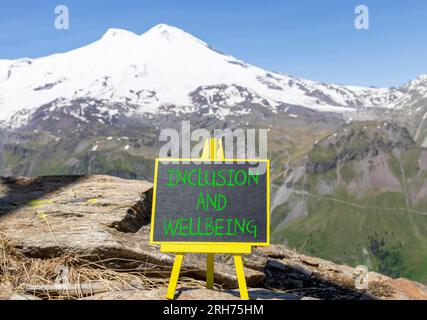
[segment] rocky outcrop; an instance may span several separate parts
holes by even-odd
[[[362,160],[374,157],[380,154],[386,154],[394,151],[403,152],[415,147],[415,142],[411,137],[407,129],[399,126],[392,122],[377,122],[372,121],[360,123],[352,123],[342,128],[333,134],[316,143],[313,148],[308,154],[309,160],[306,165],[306,170],[308,174],[317,174],[322,173],[337,167],[337,162],[349,162],[353,160]]]
[[[164,300],[166,293],[166,288],[159,288],[161,289],[149,290],[134,290],[115,292],[111,292],[94,295],[83,300]],[[193,289],[186,288],[182,289],[178,289],[174,299],[179,300],[240,300],[240,293],[236,290],[214,291],[203,288]],[[250,288],[248,291],[250,300],[300,300],[299,296],[292,294],[278,291],[274,291],[260,288]]]
[[[69,254],[82,255],[89,259],[106,261],[106,265],[112,268],[130,269],[135,268],[143,270],[145,274],[160,277],[168,277],[173,263],[174,255],[160,252],[158,246],[149,244],[149,226],[151,211],[151,183],[134,180],[127,180],[106,176],[58,177],[28,178],[4,178],[0,187],[0,230],[25,255],[36,258],[51,258]],[[224,287],[233,288],[237,286],[237,280],[232,262],[224,256],[216,256],[217,262],[215,269],[215,280]],[[265,278],[263,271],[267,261],[266,257],[254,254],[246,259],[246,275],[249,286],[256,286]],[[205,261],[198,255],[187,255],[184,260],[182,275],[198,279],[204,279],[206,274]]]
[[[361,289],[356,288],[356,277],[360,274],[358,269],[344,265],[339,265],[329,261],[318,258],[303,255],[279,245],[271,245],[270,247],[257,249],[268,256],[268,262],[265,269],[266,277],[265,283],[266,287],[277,289],[296,294],[305,297],[312,297],[320,299],[339,299],[362,300],[371,299],[402,300],[427,300],[427,287],[416,282],[405,279],[395,279],[373,272],[368,272],[365,278],[366,284],[365,288]]]
[[[61,263],[74,268],[82,260],[62,258],[76,256],[85,258],[86,266],[93,262],[96,269],[102,261],[102,269],[98,270],[97,283],[60,284],[52,280],[44,288],[74,288],[75,294],[68,293],[68,297],[78,298],[82,288],[96,286],[98,290],[89,290],[84,296],[89,299],[163,299],[174,255],[160,252],[158,246],[148,244],[151,206],[151,184],[143,181],[132,181],[106,176],[53,176],[40,178],[4,178],[0,180],[0,234],[5,240],[0,243],[0,249],[5,255],[12,247],[14,259],[31,259],[33,264],[40,265],[44,262]],[[320,259],[301,255],[285,247],[272,245],[264,248],[254,248],[252,253],[244,258],[246,280],[250,286],[250,299],[427,299],[427,291],[424,286],[405,279],[392,279],[372,272],[368,274],[369,289],[359,290],[355,288],[356,269],[346,266],[342,266]],[[185,258],[181,275],[182,279],[193,279],[190,286],[180,283],[177,290],[177,299],[238,299],[238,291],[232,289],[237,287],[234,265],[230,255],[215,255],[215,280],[217,291],[213,292],[202,288],[206,276],[205,255],[187,254]],[[44,283],[25,283],[25,279],[19,278],[22,284],[1,276],[15,266],[1,262],[0,267],[0,299],[28,299],[35,296],[45,298],[51,296],[42,294]],[[117,279],[129,272],[138,272],[138,279],[143,276],[148,285],[137,285],[129,280],[125,285]],[[103,274],[108,275],[107,283],[102,282]],[[116,272],[113,277],[110,272]]]

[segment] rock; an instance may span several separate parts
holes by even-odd
[[[1,229],[10,240],[26,254],[35,257],[54,257],[69,251],[87,254],[107,254],[108,250],[117,251],[122,245],[120,236],[124,236],[134,233],[145,224],[149,223],[150,216],[144,209],[151,201],[150,191],[152,186],[149,182],[135,181],[128,181],[116,178],[104,176],[76,177],[59,177],[1,179],[2,202],[9,205],[0,207]]]
[[[226,292],[222,291],[210,290],[202,288],[200,289],[184,289],[178,290],[177,296],[177,300],[240,300],[240,296],[238,292],[232,291],[228,291]]]
[[[297,263],[293,261],[287,261],[287,265],[291,272],[298,274],[301,274],[306,277],[310,277],[312,275],[313,271],[305,266],[299,263]]]
[[[385,283],[390,286],[395,290],[395,294],[388,299],[409,300],[427,300],[427,287],[419,283],[402,278],[397,279],[390,279]]]
[[[264,272],[263,271],[266,266],[268,258],[268,256],[264,253],[256,248],[252,248],[252,254],[243,256],[244,264],[248,268],[260,271]]]
[[[299,300],[320,300],[320,299],[312,297],[304,297]]]
[[[166,296],[167,288],[158,288],[160,289],[148,290],[131,290],[116,292],[110,292],[94,295],[90,297],[84,298],[81,300],[166,300]],[[238,300],[240,299],[239,295],[233,292],[227,292],[204,289],[204,288],[193,289],[187,288],[178,288],[175,296],[175,300]]]
[[[10,296],[9,300],[42,300],[42,299],[37,297],[33,295],[25,294],[21,294],[15,293]]]
[[[384,282],[390,280],[391,280],[391,278],[381,274],[374,272],[369,272],[368,275],[369,282]]]
[[[177,296],[177,300],[240,300],[240,292],[237,290],[218,291],[205,289],[182,289]],[[299,300],[298,296],[291,294],[283,292],[259,288],[248,288],[249,300]]]
[[[377,300],[379,299],[370,293],[367,292],[363,294],[362,295],[359,299],[360,300]]]
[[[364,299],[383,298],[387,296],[392,289],[388,286],[382,285],[380,281],[385,281],[387,277],[374,273],[368,273],[372,278],[370,282],[370,291],[359,290],[355,288],[355,277],[356,273],[354,268],[343,265],[338,265],[329,261],[313,257],[302,255],[284,248],[279,249],[282,253],[283,258],[277,259],[277,247],[273,252],[273,258],[268,257],[268,262],[266,268],[266,278],[265,283],[274,288],[282,290],[289,290],[296,293],[301,297],[308,297],[318,299]]]
[[[299,300],[300,298],[296,295],[280,291],[276,291],[264,289],[252,288],[248,290],[249,296],[251,300]]]
[[[282,262],[281,260],[273,259],[269,259],[267,263],[267,268],[276,269],[280,271],[285,272],[290,270],[290,267]]]
[[[149,225],[151,214],[152,184],[144,181],[128,180],[107,176],[53,176],[33,178],[0,178],[0,230],[25,255],[37,258],[50,258],[72,253],[94,260],[105,260],[104,265],[113,268],[137,268],[143,270],[147,276],[169,277],[174,258],[174,254],[160,252],[158,246],[149,244]],[[257,286],[265,277],[263,270],[267,262],[267,256],[259,252],[245,257],[245,273],[248,286]],[[233,259],[224,262],[219,255],[215,261],[215,281],[226,288],[237,288],[237,281]],[[206,255],[187,254],[184,259],[181,275],[199,279],[206,279]]]
[[[80,300],[165,300],[167,288],[158,288],[160,289],[148,290],[129,290],[117,292],[110,292],[94,295],[90,297],[83,298]],[[231,290],[223,291],[211,290],[203,288],[178,288],[176,293],[175,300],[240,300],[240,294],[238,290]],[[248,290],[250,300],[299,300],[298,296],[282,292],[271,291],[266,289],[255,289],[253,288]]]
[[[292,257],[293,253],[289,250],[287,249],[283,246],[271,244],[270,246],[264,247],[258,247],[257,250],[271,258],[281,259],[284,258],[288,258]]]
[[[108,285],[102,282],[92,282],[88,283],[71,284],[67,283],[65,284],[57,283],[49,285],[24,285],[23,289],[26,293],[31,294],[35,296],[42,297],[58,297],[56,296],[75,298],[75,297],[86,296],[109,291]],[[124,290],[127,288],[122,288],[120,289]]]
[[[320,259],[315,258],[306,256],[302,256],[300,260],[302,262],[307,265],[314,267],[319,267],[320,263],[321,265]]]
[[[13,286],[12,286],[8,283],[2,283],[0,280],[0,300],[9,300],[12,295],[14,294],[13,290]]]
[[[116,291],[97,294],[87,297],[78,300],[164,300],[165,298],[167,289],[163,289],[145,290],[130,290]]]
[[[427,299],[427,288],[423,285],[407,279],[392,279],[386,276],[373,272],[368,272],[368,289],[364,290],[360,290],[355,287],[355,283],[356,269],[349,266],[336,264],[332,262],[317,258],[298,254],[285,248],[276,248],[271,251],[272,258],[269,254],[269,250],[261,250],[269,256],[266,268],[266,278],[265,282],[274,288],[285,290],[302,289],[297,294],[305,296],[314,294],[315,298],[330,299],[359,299],[363,300],[382,299],[392,300],[397,299],[411,299],[422,300]],[[305,291],[304,288],[317,288],[322,289],[318,291]],[[282,252],[279,256],[278,252]],[[276,258],[281,256],[284,258]]]

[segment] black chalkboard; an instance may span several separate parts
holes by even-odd
[[[255,245],[269,244],[269,164],[267,160],[255,164],[246,162],[242,163],[184,163],[180,162],[164,163],[157,159],[156,165],[151,238],[152,243],[251,243]]]

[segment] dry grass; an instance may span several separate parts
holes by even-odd
[[[27,285],[50,285],[55,284],[58,276],[58,267],[65,267],[68,271],[68,283],[77,285],[97,283],[101,283],[105,287],[105,291],[115,291],[136,289],[141,290],[150,290],[167,286],[169,278],[154,278],[146,276],[147,269],[139,269],[122,271],[118,270],[113,270],[105,266],[104,261],[86,257],[68,254],[60,257],[49,259],[28,258],[21,253],[0,233],[0,297],[2,287],[17,293],[25,293],[24,287]],[[76,299],[81,298],[85,295],[81,293],[76,296],[65,295],[59,292],[52,294],[52,292],[46,292],[37,295],[44,299]],[[180,284],[188,288],[200,288],[205,286],[205,282],[183,277],[180,280]]]

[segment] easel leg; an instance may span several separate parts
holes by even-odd
[[[234,255],[234,257],[236,272],[239,288],[241,300],[249,300],[248,292],[247,290],[246,281],[244,273],[242,257],[241,255]]]
[[[207,289],[211,289],[212,290],[214,286],[214,254],[212,253],[207,253],[207,268],[206,281],[206,285]]]
[[[167,293],[167,299],[173,300],[174,299],[177,282],[179,277],[180,269],[182,264],[184,253],[177,253],[175,258],[169,283]]]

